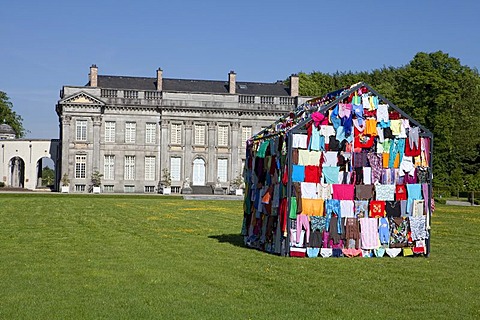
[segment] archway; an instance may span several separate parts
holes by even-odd
[[[23,159],[17,156],[11,159],[9,163],[9,186],[12,187],[20,188],[24,188],[25,178],[25,163]]]
[[[198,158],[193,161],[193,178],[192,185],[195,186],[204,186],[205,184],[205,162],[202,158]]]
[[[55,185],[56,178],[55,167],[55,163],[51,158],[47,157],[42,157],[37,161],[36,168],[37,175],[36,176],[36,183],[35,185],[37,189],[41,189],[48,188],[53,190]]]

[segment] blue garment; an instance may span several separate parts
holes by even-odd
[[[326,214],[325,223],[326,226],[329,226],[331,218],[332,218],[332,214],[336,214],[337,216],[337,233],[340,234],[342,233],[341,223],[341,219],[340,200],[330,199],[329,199],[325,201]]]
[[[335,130],[341,125],[341,121],[339,117],[338,116],[339,114],[338,103],[332,111],[330,115],[330,120],[332,123]]]
[[[364,123],[364,109],[362,104],[353,104],[352,107],[352,111],[355,115],[357,119],[359,126],[362,126]],[[359,99],[360,101],[360,97],[358,97]]]
[[[414,199],[415,200],[421,200],[423,199],[422,194],[422,189],[421,184],[406,184],[407,190],[407,197],[408,195],[407,202],[407,206],[406,210],[409,217],[412,213],[412,208]]]
[[[318,257],[320,250],[320,248],[307,247],[306,251],[309,258],[313,258]]]
[[[389,160],[388,167],[393,169],[395,160],[397,153],[400,154],[400,164],[402,161],[405,149],[405,138],[395,138],[391,143],[389,153]]]
[[[350,115],[347,117],[342,117],[341,120],[341,124],[344,128],[345,132],[345,136],[347,136],[347,137],[351,135],[353,124],[353,117],[351,112]]]
[[[305,178],[305,167],[301,165],[293,165],[292,170],[292,182],[304,182]]]
[[[324,166],[322,169],[323,176],[326,184],[336,184],[338,183],[339,175],[339,169],[341,169],[337,166]]]
[[[310,139],[310,143],[309,150],[321,151],[325,151],[325,137],[321,135],[320,136],[320,131],[314,126],[312,126],[312,134]]]
[[[386,218],[382,217],[379,221],[379,233],[380,243],[383,244],[388,244],[389,242],[390,235],[389,228],[388,220]]]
[[[353,135],[347,135],[344,126],[339,126],[336,131],[336,140],[339,140],[337,141],[341,142],[344,140],[345,140],[349,143],[351,143],[353,140]]]

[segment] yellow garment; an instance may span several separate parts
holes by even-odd
[[[401,127],[402,121],[401,119],[396,119],[394,120],[390,120],[390,129],[392,130],[392,134],[396,136],[400,135],[401,131]]]
[[[389,168],[389,160],[390,154],[388,153],[382,153],[382,160],[383,168]],[[397,153],[394,161],[393,168],[399,168],[400,162],[400,155],[401,154]]]
[[[302,214],[304,214],[308,216],[324,216],[324,200],[322,199],[311,199],[301,198],[302,206]]]
[[[310,165],[314,165],[319,166],[320,156],[321,158],[322,152],[320,151],[311,151],[300,149],[299,148],[298,153],[299,157],[298,162],[299,165],[304,165],[302,166]]]
[[[376,127],[377,123],[377,120],[373,118],[369,118],[365,120],[365,129],[363,133],[366,135],[375,136],[377,136],[377,131]]]

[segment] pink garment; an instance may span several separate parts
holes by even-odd
[[[313,119],[315,127],[319,127],[321,125],[328,125],[328,117],[321,113],[317,111],[312,113],[311,118]]]
[[[297,217],[297,223],[296,242],[300,244],[300,240],[302,228],[302,225],[306,232],[306,238],[308,243],[310,236],[310,226],[308,218],[308,216],[304,214],[298,214]]]
[[[378,248],[379,244],[379,240],[378,225],[376,218],[360,218],[361,234],[361,245],[362,249],[374,249]]]
[[[349,118],[352,112],[352,104],[349,104],[339,103],[339,110],[338,114],[340,118],[346,117]]]
[[[333,199],[340,200],[354,200],[354,185],[352,184],[334,184],[332,185],[333,191]]]
[[[362,250],[360,249],[342,249],[342,254],[343,252],[344,256],[349,257],[361,256]]]

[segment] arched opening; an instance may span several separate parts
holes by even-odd
[[[9,162],[9,186],[11,187],[20,188],[24,188],[25,178],[25,163],[23,159],[17,156],[12,158]]]
[[[202,158],[198,158],[193,161],[193,178],[192,185],[195,186],[204,186],[205,184],[205,162]]]
[[[54,190],[55,182],[56,178],[55,167],[54,161],[48,157],[43,157],[37,161],[36,168],[37,175],[36,178],[36,189],[47,189]]]

